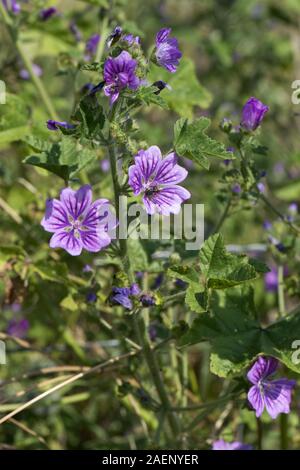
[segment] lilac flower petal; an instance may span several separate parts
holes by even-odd
[[[111,239],[108,234],[104,231],[97,230],[97,231],[92,230],[84,231],[80,230],[80,234],[83,247],[84,248],[88,251],[93,252],[98,252],[103,248],[107,246],[111,243]]]
[[[186,169],[177,164],[177,158],[175,153],[170,153],[172,154],[167,155],[160,164],[155,178],[156,183],[163,184],[177,184],[183,181],[187,177],[188,173]]]
[[[83,185],[78,191],[74,191],[70,188],[66,188],[61,192],[60,199],[67,209],[70,215],[75,219],[81,216],[84,216],[87,210],[91,204],[92,198],[92,193],[90,185]]]
[[[248,393],[248,399],[251,405],[256,412],[256,417],[260,417],[263,412],[264,408],[264,402],[260,389],[258,385],[253,385],[250,389]]]
[[[159,191],[150,197],[146,195],[142,198],[146,208],[146,211],[150,214],[158,213],[163,215],[178,214],[180,211],[182,202],[191,197],[191,194],[184,188],[180,186],[175,185],[160,189]]]
[[[212,450],[251,450],[253,449],[251,445],[245,444],[242,443],[238,441],[232,442],[227,442],[222,439],[216,441],[215,442],[214,440]]]
[[[255,385],[261,380],[266,378],[271,375],[275,373],[278,367],[278,360],[272,357],[268,357],[268,358],[261,356],[259,356],[259,357],[247,374],[247,377],[250,382]]]
[[[163,28],[157,33],[156,38],[156,46],[158,46],[165,42],[168,38],[171,32],[171,28]]]
[[[117,303],[118,303],[127,309],[131,310],[133,306],[132,303],[131,299],[130,299],[126,296],[121,294],[117,294],[113,296],[112,300]]]
[[[263,385],[264,397],[266,409],[271,418],[274,419],[281,413],[286,413],[287,415],[290,411],[290,407],[292,391],[297,381],[285,379],[277,379],[269,382]]]
[[[75,236],[74,231],[69,232],[62,230],[55,232],[50,241],[50,248],[62,248],[66,250],[69,254],[73,256],[77,256],[81,254],[82,248],[83,247],[81,239],[79,235]]]
[[[61,230],[71,225],[70,224],[68,219],[68,215],[62,203],[56,199],[46,201],[46,210],[44,218],[42,220],[41,224],[46,231],[51,232],[56,232],[57,230]]]

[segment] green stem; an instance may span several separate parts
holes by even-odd
[[[134,327],[138,342],[141,346],[144,357],[163,408],[166,412],[169,424],[172,431],[173,437],[177,439],[180,432],[180,425],[176,414],[171,411],[171,405],[160,371],[156,356],[150,345],[146,330],[145,321],[141,313],[139,316],[135,314],[133,318]],[[119,199],[122,192],[122,187],[120,186],[117,168],[117,151],[112,134],[110,129],[108,139],[108,150],[110,159],[111,173],[114,191],[114,195],[117,217],[120,218],[120,208]],[[127,239],[119,239],[120,254],[124,270],[127,274],[130,283],[134,282],[134,279],[127,250]],[[118,112],[122,106],[120,98],[113,106],[109,114],[109,120],[111,124],[118,116]]]
[[[58,117],[55,110],[53,106],[50,98],[40,78],[35,75],[30,59],[27,56],[22,44],[17,38],[16,33],[14,30],[12,22],[3,5],[0,1],[0,11],[9,33],[12,41],[14,42],[20,56],[24,64],[28,71],[33,83],[34,84],[49,115],[53,119],[57,121]]]
[[[169,424],[172,431],[173,437],[177,439],[180,433],[180,425],[176,415],[171,409],[171,404],[163,381],[161,375],[158,363],[156,357],[151,348],[149,342],[148,338],[145,331],[145,325],[142,316],[138,317],[135,313],[134,324],[136,333],[138,340],[142,347],[142,352],[147,363],[153,382],[155,386],[163,408],[166,413]]]
[[[233,199],[229,198],[220,219],[216,225],[213,231],[213,234],[218,233],[220,229],[225,221],[228,215],[231,205],[232,200]]]
[[[280,444],[281,450],[287,450],[288,448],[288,441],[289,443],[288,434],[288,415],[283,413],[280,416]]]
[[[95,60],[95,62],[100,62],[104,51],[105,43],[107,36],[108,30],[109,20],[107,16],[105,16],[102,21],[101,26],[101,36],[100,40],[98,44]]]
[[[281,264],[278,268],[278,302],[279,316],[280,318],[284,316],[285,316],[285,307],[284,288],[284,269],[282,265]]]

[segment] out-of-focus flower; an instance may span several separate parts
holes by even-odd
[[[231,189],[233,193],[237,194],[241,193],[241,187],[239,183],[237,183],[233,185]]]
[[[21,319],[13,319],[9,322],[7,330],[7,333],[11,336],[13,336],[19,338],[23,338],[26,336],[29,329],[29,324],[28,320],[24,318],[19,318]]]
[[[126,34],[122,36],[122,40],[127,41],[129,45],[136,44],[140,44],[141,42],[140,38],[139,36],[135,36],[132,34]]]
[[[265,220],[263,223],[263,227],[264,229],[269,231],[270,230],[272,229],[272,224],[269,220]]]
[[[80,42],[82,39],[82,35],[75,21],[71,21],[70,25],[69,26],[70,31],[74,37],[77,42]]]
[[[134,283],[129,287],[113,287],[112,290],[112,294],[110,298],[111,302],[114,304],[118,304],[122,305],[125,309],[131,310],[133,307],[132,299],[129,297],[134,297],[139,295],[140,291],[140,289],[138,285]]]
[[[265,191],[265,184],[261,182],[260,181],[257,185],[257,188],[260,193],[264,193]]]
[[[241,126],[247,131],[255,131],[262,121],[266,113],[270,108],[255,97],[251,97],[246,103],[243,108],[242,113],[242,117]]]
[[[291,203],[288,208],[288,215],[287,217],[288,221],[293,222],[298,213],[298,207],[297,203]]]
[[[10,11],[15,14],[19,14],[21,10],[21,7],[19,3],[15,0],[2,0],[2,2],[7,11]]]
[[[52,131],[56,131],[60,129],[61,128],[67,129],[71,129],[75,128],[75,126],[65,121],[58,121],[50,119],[50,120],[47,121],[47,128]]]
[[[155,55],[157,63],[163,67],[167,70],[172,73],[176,72],[182,54],[179,49],[179,45],[176,38],[170,38],[171,28],[163,28],[157,33],[156,38],[156,44]]]
[[[89,303],[95,303],[97,300],[97,296],[95,292],[91,291],[87,293],[86,297],[86,301]]]
[[[89,273],[93,272],[93,268],[88,264],[86,264],[82,270],[83,273]]]
[[[274,419],[281,413],[289,414],[290,410],[291,396],[293,388],[295,387],[296,381],[283,378],[272,380],[269,378],[277,371],[278,365],[278,360],[274,358],[260,356],[248,372],[247,377],[249,381],[253,384],[248,393],[248,399],[251,405],[256,412],[256,417],[260,417],[265,407],[269,415]]]
[[[156,303],[155,298],[149,294],[142,294],[140,297],[141,304],[145,307],[147,307],[154,306]]]
[[[277,291],[278,285],[278,270],[274,267],[272,267],[270,272],[265,273],[264,277],[265,287],[267,291],[272,292]]]
[[[100,35],[96,33],[95,33],[88,39],[86,43],[85,50],[84,58],[86,61],[90,61],[96,55],[97,49],[100,39]]]
[[[104,91],[105,95],[110,97],[110,103],[112,104],[119,98],[120,91],[128,87],[133,90],[137,89],[140,83],[139,78],[135,74],[136,69],[137,65],[137,61],[133,59],[130,54],[126,51],[122,51],[117,57],[110,57],[105,61],[104,68],[104,78],[105,82]]]
[[[162,159],[161,150],[156,146],[152,146],[146,150],[140,150],[135,157],[135,164],[129,167],[129,183],[135,195],[142,193],[144,206],[148,214],[159,213],[163,215],[170,215],[170,213],[178,214],[180,210],[182,202],[191,197],[190,192],[177,184],[181,182],[186,178],[188,173],[186,169],[177,164],[176,153],[171,153]]]
[[[39,77],[42,76],[43,72],[42,68],[38,65],[33,63],[32,66],[33,71],[35,75]],[[20,78],[24,80],[28,80],[30,79],[30,75],[27,69],[23,68],[22,68],[19,73]]]
[[[154,280],[152,286],[151,284],[151,289],[153,290],[157,289],[162,285],[164,278],[164,273],[159,273]]]
[[[57,14],[57,12],[58,12],[56,7],[52,6],[53,7],[45,8],[41,10],[39,15],[41,20],[43,21],[47,21],[48,20],[53,16]]]
[[[110,168],[110,163],[109,159],[104,159],[100,161],[100,166],[101,170],[105,173],[109,172]]]
[[[61,248],[65,250],[73,256],[81,255],[82,249],[92,252],[97,252],[110,244],[111,240],[107,230],[109,221],[108,222],[109,206],[109,201],[105,199],[99,199],[92,203],[92,191],[90,185],[86,185],[75,191],[70,188],[63,189],[60,195],[60,200],[56,199],[48,200],[46,206],[46,212],[41,224],[46,231],[54,233],[50,241],[50,248]]]
[[[246,444],[244,444],[238,441],[231,442],[227,442],[222,439],[216,441],[215,442],[214,440],[212,450],[253,450],[253,446]]]

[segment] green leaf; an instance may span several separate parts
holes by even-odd
[[[141,271],[147,271],[148,267],[148,262],[147,255],[144,249],[139,240],[129,238],[127,242],[127,250],[128,256],[130,260],[132,270],[136,272]]]
[[[139,100],[149,106],[153,104],[165,109],[169,109],[169,107],[167,103],[164,99],[160,94],[156,94],[157,90],[157,87],[153,86],[148,87],[144,86],[140,86],[135,94],[135,98]]]
[[[82,98],[72,118],[76,123],[76,121],[81,125],[76,130],[80,135],[85,137],[89,139],[99,136],[99,132],[103,129],[105,118],[103,111],[103,109],[99,103],[97,97],[94,95],[88,95]]]
[[[190,159],[204,168],[208,170],[210,166],[209,158],[214,157],[223,159],[234,159],[232,152],[227,152],[224,145],[211,138],[206,135],[206,129],[210,126],[211,120],[205,117],[202,117],[191,123],[186,119],[182,118],[175,123],[174,130],[174,146],[176,151],[179,155]]]
[[[95,159],[95,155],[92,151],[77,144],[76,141],[69,137],[64,136],[61,141],[50,145],[46,143],[42,152],[26,157],[22,162],[45,169],[61,177],[66,181],[73,178],[76,174],[89,164]]]
[[[200,313],[207,312],[208,306],[208,294],[207,289],[203,290],[200,286],[190,285],[186,292],[185,302],[191,310],[192,311],[196,313]]]
[[[197,77],[194,62],[190,59],[186,58],[181,60],[181,62],[177,70],[176,74],[171,74],[162,68],[155,68],[151,75],[152,81],[162,80],[169,84],[171,88],[170,92],[167,88],[163,92],[163,96],[170,109],[174,111],[179,115],[186,118],[192,119],[194,110],[196,106],[206,109],[210,106],[212,99],[212,95],[206,88],[202,86]]]
[[[179,345],[184,346],[206,341],[210,343],[212,348],[211,359],[211,371],[221,377],[239,373],[253,362],[258,355],[274,356],[292,370],[300,373],[300,364],[296,364],[292,359],[293,352],[292,345],[293,341],[299,338],[300,316],[296,315],[285,318],[265,328],[260,325],[257,319],[253,297],[253,290],[245,287],[237,287],[226,291],[214,291],[210,300],[210,312],[197,317],[192,324],[188,332],[181,337]]]
[[[172,278],[179,279],[189,284],[193,283],[197,285],[200,285],[200,276],[193,267],[186,265],[172,265],[168,270],[166,274]]]
[[[0,106],[0,144],[5,144],[19,140],[21,140],[30,130],[28,123],[30,115],[30,111],[26,104],[21,97],[6,92],[6,103]]]
[[[206,279],[207,286],[216,289],[223,289],[244,283],[256,278],[256,270],[248,261],[247,257],[243,255],[234,255],[227,252],[225,247],[223,238],[221,234],[215,234],[205,241],[200,251],[200,268]]]

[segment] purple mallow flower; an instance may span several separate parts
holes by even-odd
[[[264,277],[265,287],[267,291],[272,292],[276,292],[278,287],[278,273],[277,269],[273,267],[271,270],[272,271],[267,272]]]
[[[255,97],[251,97],[246,103],[243,108],[242,113],[242,117],[241,126],[247,131],[255,131],[262,121],[266,113],[270,108]]]
[[[23,318],[19,319],[14,319],[10,321],[8,325],[7,332],[10,336],[13,336],[19,338],[23,338],[26,336],[29,329],[29,323],[27,319]]]
[[[251,405],[256,412],[256,417],[260,417],[264,409],[264,407],[273,420],[281,413],[286,413],[287,415],[290,411],[290,406],[292,390],[296,384],[296,380],[291,380],[284,378],[274,380],[270,380],[270,377],[277,371],[278,365],[278,360],[274,358],[260,356],[248,372],[247,377],[249,381],[253,384],[248,393],[248,399]]]
[[[15,0],[2,0],[2,2],[6,10],[10,11],[15,14],[19,14],[21,10],[21,7],[19,3]]]
[[[257,184],[257,188],[260,193],[264,193],[266,188],[265,187],[264,183],[260,182]]]
[[[132,299],[129,297],[134,297],[139,295],[140,294],[140,290],[139,286],[135,283],[128,287],[113,287],[112,290],[112,294],[110,298],[111,302],[114,304],[119,304],[123,306],[125,308],[129,310],[133,309]]]
[[[73,256],[81,255],[82,249],[92,252],[97,252],[107,246],[111,243],[111,239],[107,231],[108,227],[109,201],[105,199],[99,199],[92,203],[92,191],[90,185],[86,185],[75,191],[70,188],[66,188],[61,191],[60,200],[56,199],[48,200],[46,206],[46,212],[41,224],[46,231],[54,233],[50,241],[50,248],[62,248]]]
[[[180,52],[178,42],[176,38],[170,38],[171,28],[163,28],[157,33],[156,38],[156,44],[155,55],[157,63],[163,67],[167,70],[172,73],[176,72],[177,67],[179,64],[179,60],[182,56],[182,53]]]
[[[177,184],[181,182],[186,178],[188,173],[186,169],[177,164],[176,153],[171,153],[162,159],[161,150],[156,146],[152,146],[146,150],[140,150],[135,157],[135,164],[129,167],[129,183],[135,195],[143,193],[143,201],[147,213],[151,215],[155,213],[159,213],[163,215],[170,215],[170,213],[178,214],[180,210],[182,202],[191,197],[190,192]]]
[[[49,19],[53,16],[57,14],[57,8],[53,6],[52,7],[46,8],[45,8],[41,10],[39,15],[41,20],[43,21],[47,21]]]
[[[238,441],[231,442],[227,442],[222,439],[216,441],[215,442],[214,440],[212,450],[253,450],[253,446],[246,444],[244,444]]]
[[[38,65],[33,63],[32,66],[33,71],[35,75],[39,77],[42,76],[43,72],[42,68]],[[22,68],[19,73],[20,78],[24,80],[28,80],[30,79],[30,75],[27,69],[23,68]]]
[[[97,300],[97,296],[95,292],[91,291],[86,294],[86,301],[89,303],[95,303]]]
[[[233,193],[237,194],[241,193],[242,190],[240,185],[241,184],[237,183],[233,185],[231,189]]]
[[[65,121],[58,121],[50,119],[50,120],[47,121],[47,128],[52,131],[56,131],[60,129],[61,128],[67,129],[71,129],[75,128],[75,126]]]
[[[121,90],[127,87],[133,90],[137,89],[140,82],[139,78],[135,74],[137,65],[137,61],[133,59],[130,54],[126,51],[122,51],[116,58],[108,57],[104,65],[104,79],[106,83],[104,87],[104,92],[106,96],[110,96],[110,103],[113,104],[118,98]]]
[[[92,59],[95,55],[97,51],[97,49],[100,39],[100,35],[96,33],[97,34],[94,34],[87,40],[85,48],[85,53],[84,57],[86,61],[88,61]]]

